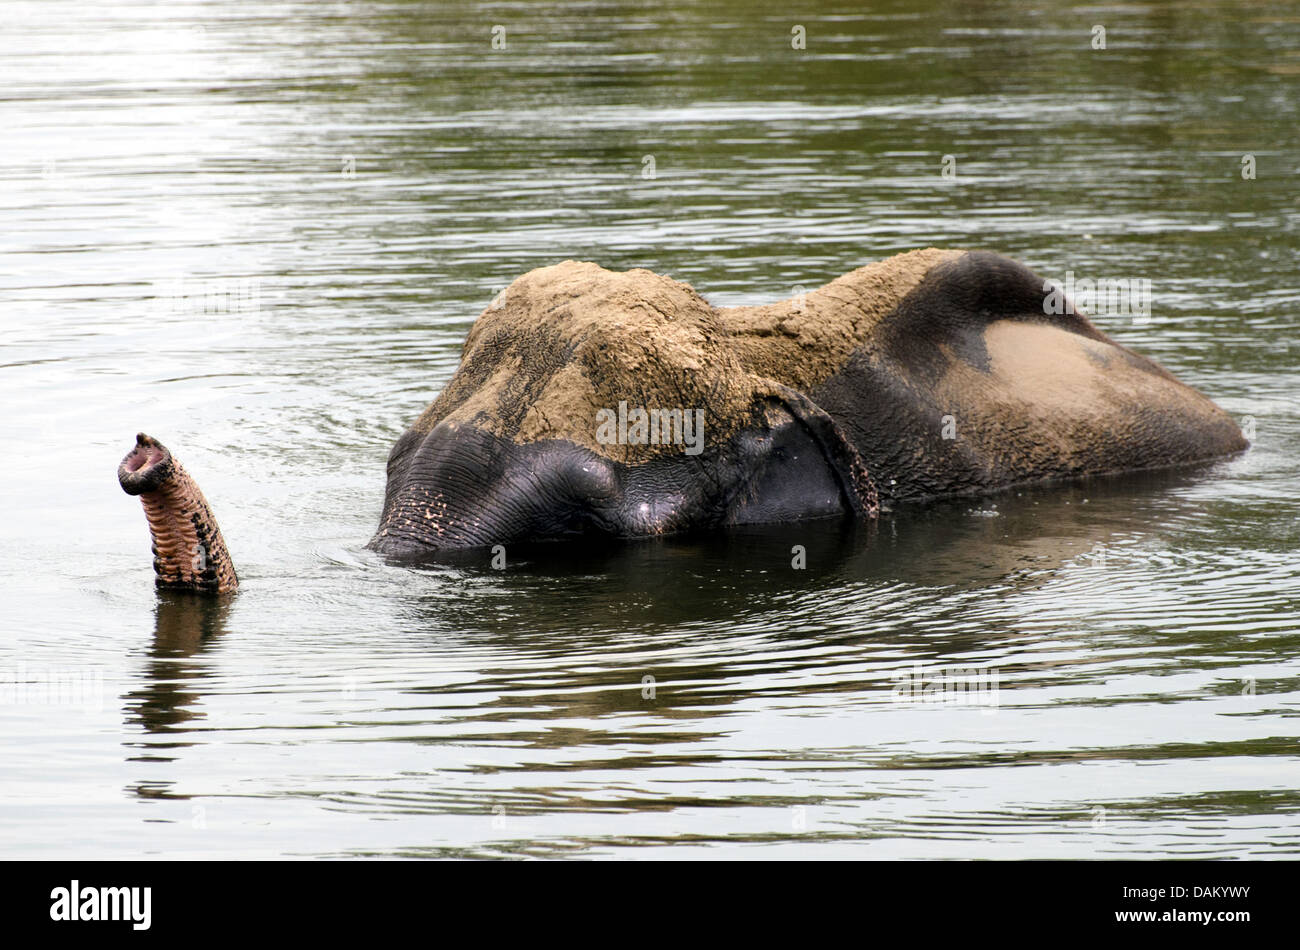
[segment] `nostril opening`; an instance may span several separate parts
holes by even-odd
[[[156,447],[145,448],[137,447],[126,461],[126,470],[131,473],[135,473],[147,467],[158,463],[162,458],[162,452]]]
[[[137,436],[137,443],[123,458],[117,470],[120,485],[127,494],[138,495],[156,490],[162,486],[173,476],[175,469],[170,455],[164,446],[142,433]]]

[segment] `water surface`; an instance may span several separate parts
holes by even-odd
[[[1300,853],[1300,645],[1297,181],[1300,18],[1290,4],[1160,3],[1072,10],[1065,2],[885,4],[664,2],[649,9],[622,3],[123,3],[7,3],[0,39],[0,406],[9,477],[0,481],[0,854],[17,857],[425,856],[812,857],[1293,857]],[[363,549],[377,522],[389,445],[449,379],[472,320],[515,275],[568,258],[667,272],[720,304],[765,303],[894,253],[924,245],[995,248],[1045,274],[1152,280],[1151,319],[1098,313],[1097,325],[1212,396],[1253,434],[1250,453],[1196,470],[1051,487],[892,513],[873,525],[820,524],[513,558],[508,568],[391,566]],[[242,576],[239,596],[221,605],[154,594],[145,521],[112,472],[140,428],[171,445],[211,498]],[[970,676],[975,694],[934,691]],[[807,49],[791,49],[792,26],[805,26]]]

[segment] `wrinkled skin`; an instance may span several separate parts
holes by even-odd
[[[1248,445],[1235,423],[1213,403],[1154,363],[1113,342],[1079,313],[1044,313],[1045,283],[1030,270],[997,254],[927,249],[864,267],[804,296],[760,307],[714,308],[686,285],[641,269],[620,274],[572,261],[524,274],[485,310],[469,333],[457,373],[390,452],[384,508],[371,547],[385,554],[426,556],[524,542],[582,538],[633,538],[735,525],[839,516],[874,517],[884,504],[1001,490],[1020,483],[1189,464],[1241,451]],[[688,413],[703,425],[694,445],[668,415],[658,419],[676,438],[638,439],[635,409]],[[182,542],[214,536],[192,507],[182,512],[196,528]],[[163,559],[169,586],[187,582],[174,560]]]
[[[139,433],[135,447],[124,457],[118,468],[118,480],[124,491],[141,499],[152,537],[156,583],[160,589],[189,590],[210,594],[226,594],[237,590],[238,581],[225,541],[209,505],[195,482],[165,446],[144,433]]]

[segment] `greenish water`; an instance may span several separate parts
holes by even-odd
[[[0,507],[0,855],[40,857],[228,856],[1293,857],[1300,853],[1300,640],[1297,194],[1300,7],[1265,3],[1154,3],[1073,10],[1066,3],[721,4],[669,0],[649,8],[617,3],[7,3],[0,36],[0,435],[8,463]],[[502,571],[390,566],[363,549],[377,522],[389,445],[450,377],[472,320],[515,275],[569,257],[672,274],[719,304],[768,302],[899,251],[930,245],[999,249],[1049,276],[1150,279],[1151,319],[1098,313],[1099,326],[1210,395],[1254,433],[1251,452],[1198,471],[1102,481],[892,513],[873,526],[816,525],[526,557]],[[225,606],[155,596],[145,521],[112,472],[140,428],[171,445],[213,502],[243,579],[243,591]],[[933,691],[975,669],[976,694]],[[807,569],[790,568],[792,545],[807,547]]]

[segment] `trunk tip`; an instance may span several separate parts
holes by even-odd
[[[174,466],[170,452],[161,443],[141,431],[136,437],[136,444],[122,460],[117,469],[119,483],[126,494],[134,496],[156,490],[173,474]]]

